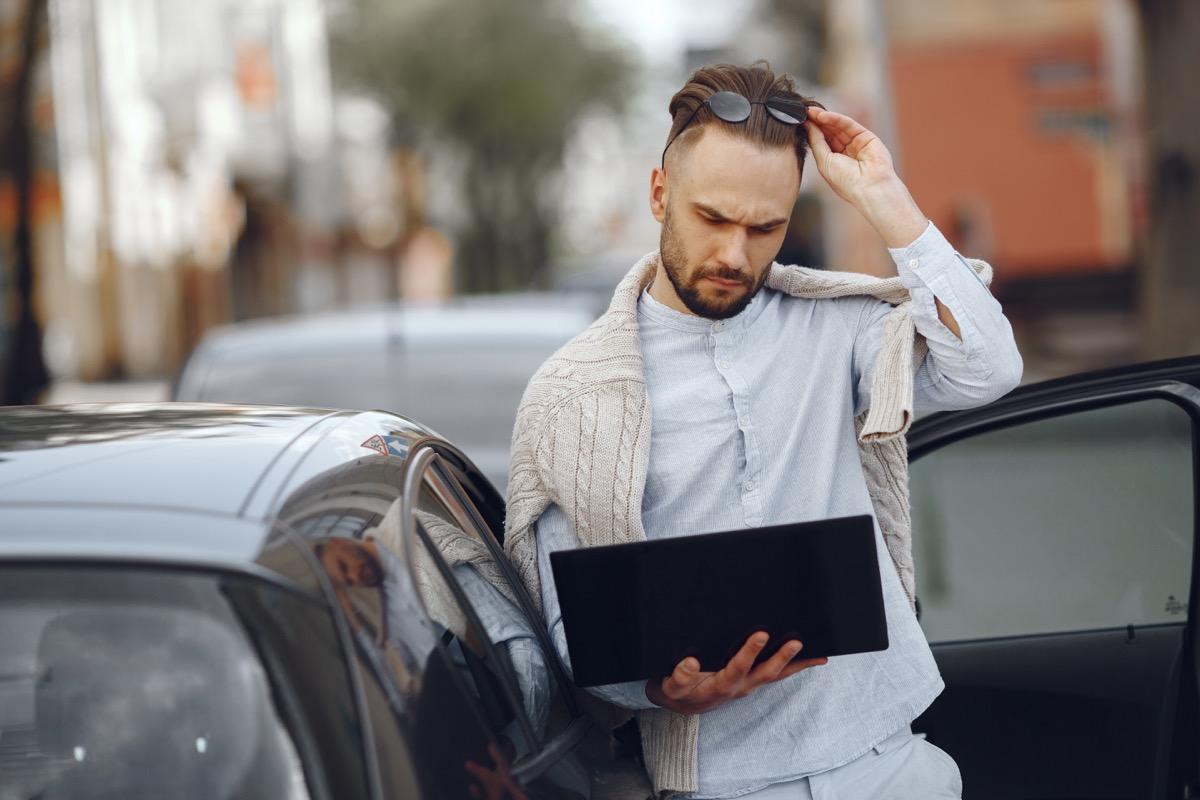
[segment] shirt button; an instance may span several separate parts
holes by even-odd
[[[919,260],[915,258],[908,259],[908,266],[911,268],[915,268],[919,265]]]
[[[721,369],[729,369],[730,363],[726,360],[722,359],[717,362],[717,366]]]
[[[743,487],[744,491],[749,492],[753,491],[755,488],[755,482],[752,480],[748,480],[743,483]]]

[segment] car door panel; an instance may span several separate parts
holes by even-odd
[[[1195,595],[1196,431],[1200,393],[1192,383],[1156,372],[1149,381],[1135,369],[1100,380],[1055,381],[1050,389],[1031,388],[982,409],[938,415],[918,422],[909,434],[914,542],[920,599],[928,603],[922,618],[947,689],[913,725],[955,758],[963,774],[965,797],[982,798],[1175,798],[1197,779],[1194,644],[1187,613]]]
[[[1144,778],[1155,774],[1156,753],[1169,746],[1170,730],[1163,723],[1178,689],[1177,664],[1184,640],[1182,626],[1168,625],[1138,630],[1132,639],[1126,629],[977,642],[934,645],[933,650],[948,689],[914,725],[956,759],[972,798],[1138,798],[1152,796],[1153,785]]]

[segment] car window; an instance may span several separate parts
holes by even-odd
[[[288,509],[287,525],[308,543],[347,626],[354,660],[359,666],[364,703],[374,742],[375,764],[385,796],[417,796],[416,785],[423,784],[430,794],[438,794],[438,777],[416,762],[410,744],[419,738],[416,717],[425,673],[436,644],[431,626],[424,622],[406,570],[389,560],[390,552],[382,552],[375,535],[390,515],[379,511],[389,507],[374,500],[368,504],[352,493],[331,497],[327,489],[312,505],[298,504]],[[399,498],[392,501],[391,518],[398,520],[401,506]]]
[[[384,797],[424,796],[471,800],[486,787],[477,771],[491,772],[510,762],[497,753],[475,693],[457,677],[458,669],[437,639],[445,631],[425,614],[402,542],[401,524],[404,506],[400,497],[399,474],[384,458],[363,461],[314,476],[286,505],[280,518],[307,542],[346,624],[359,671]],[[419,793],[411,787],[414,780],[421,788]]]
[[[413,637],[403,638],[398,635],[388,611],[392,590],[377,549],[368,541],[339,537],[322,537],[313,542],[314,553],[327,575],[336,603],[346,621],[354,660],[359,666],[364,703],[372,734],[376,765],[385,797],[417,795],[418,770],[409,747],[414,738],[416,706],[432,643],[422,648]]]
[[[111,568],[56,568],[30,565],[0,569],[0,791],[3,798],[175,797],[180,798],[309,798],[304,753],[303,720],[277,704],[276,678],[260,659],[256,638],[227,589],[244,581],[210,575]],[[346,796],[361,797],[361,770],[341,770],[335,760],[308,764],[315,774],[346,786]],[[251,595],[261,589],[243,586]]]
[[[910,468],[914,557],[922,625],[932,642],[1180,622],[1186,620],[1194,533],[1192,422],[1180,406],[1163,399],[1148,399],[1022,423],[961,439],[915,459]]]
[[[476,527],[464,503],[465,495],[454,492],[452,479],[434,464],[427,469],[413,508],[416,526],[409,543],[418,591],[429,618],[433,621],[466,682],[479,701],[494,734],[511,743],[515,758],[530,753],[566,722],[551,710],[556,687],[548,660],[486,540],[491,534]],[[513,707],[505,690],[506,682],[512,688],[518,707]]]

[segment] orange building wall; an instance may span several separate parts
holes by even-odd
[[[1082,113],[1103,120],[1107,107],[1099,70],[1098,42],[1092,35],[1073,35],[1053,38],[956,43],[898,43],[893,46],[890,64],[901,173],[919,205],[950,236],[956,207],[978,205],[987,221],[986,253],[964,253],[992,259],[998,278],[1112,269],[1128,262],[1127,246],[1101,229],[1120,210],[1121,198],[1113,202],[1112,146],[1075,128],[1050,133],[1039,129],[1039,116],[1046,112]],[[1091,71],[1069,67],[1067,76],[1038,81],[1029,72],[1039,64],[1091,64]]]

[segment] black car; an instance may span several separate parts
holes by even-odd
[[[647,797],[644,775],[631,758],[612,759],[604,734],[582,714],[542,627],[530,624],[528,597],[514,582],[506,593],[493,588],[512,576],[500,552],[504,502],[456,448],[417,424],[390,414],[188,404],[14,408],[0,415],[0,798],[398,798]]]
[[[278,797],[534,797],[645,798],[651,793],[633,746],[614,746],[583,710],[591,696],[575,690],[501,549],[503,501],[458,449],[415,423],[389,414],[171,404],[11,410],[0,415],[0,642],[0,797],[117,796]],[[1198,769],[1196,639],[1188,615],[1194,584],[1200,359],[1189,357],[1024,386],[984,408],[932,415],[909,432],[913,531],[921,619],[949,688],[913,726],[956,758],[970,798],[1175,798],[1195,795]]]

